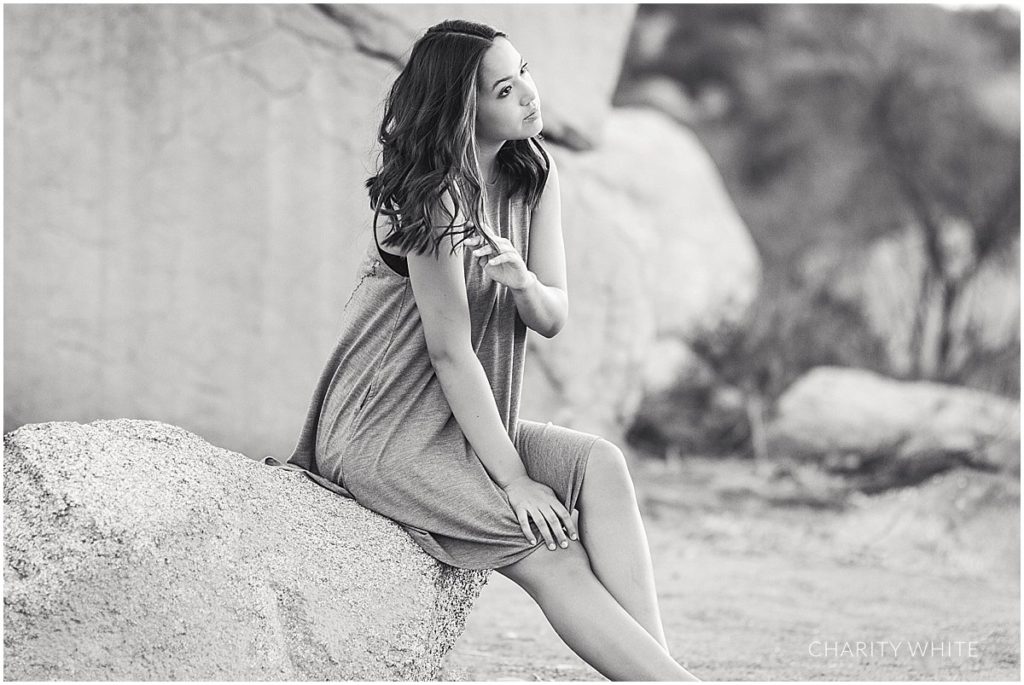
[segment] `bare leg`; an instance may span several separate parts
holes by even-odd
[[[623,454],[611,442],[601,439],[595,443],[589,457],[581,493],[577,505],[579,512],[578,530],[596,576],[625,610],[652,635],[664,649],[668,649],[659,609],[649,546],[631,478]]]
[[[497,570],[525,589],[538,604],[556,632],[577,655],[610,680],[647,681],[698,680],[679,665],[646,630],[631,617],[593,574],[586,551],[581,545],[571,544],[568,548],[550,551],[542,547],[521,560]]]

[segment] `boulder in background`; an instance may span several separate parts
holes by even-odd
[[[554,339],[531,336],[522,409],[526,418],[541,418],[616,440],[634,416],[645,393],[674,384],[691,352],[678,349],[698,341],[712,350],[741,331],[760,287],[760,257],[742,218],[738,215],[711,157],[694,133],[656,110],[619,107],[608,116],[603,147],[589,152],[554,151],[560,172],[569,293],[569,322]]]
[[[959,466],[1020,476],[1020,403],[977,390],[931,382],[901,382],[859,368],[817,367],[798,380],[778,400],[775,416],[768,427],[768,451],[774,458],[817,462],[828,471],[846,474],[868,491],[915,484],[937,473]]]

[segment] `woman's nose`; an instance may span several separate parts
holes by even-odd
[[[535,87],[531,85],[527,85],[526,91],[526,95],[523,102],[524,106],[528,106],[535,105],[535,101],[537,100],[537,91]]]

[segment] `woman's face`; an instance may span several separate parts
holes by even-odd
[[[480,68],[480,75],[477,85],[476,135],[478,139],[497,142],[529,138],[540,132],[543,126],[540,109],[540,101],[537,89],[523,59],[513,46],[506,38],[498,36],[484,55]],[[526,118],[534,112],[533,118]]]

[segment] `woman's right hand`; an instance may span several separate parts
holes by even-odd
[[[533,480],[527,476],[522,476],[506,484],[503,488],[525,535],[531,543],[537,543],[530,527],[530,518],[534,522],[550,549],[554,551],[556,543],[564,548],[568,546],[566,531],[572,540],[578,540],[578,535],[569,512],[556,496],[553,490],[548,486]]]

